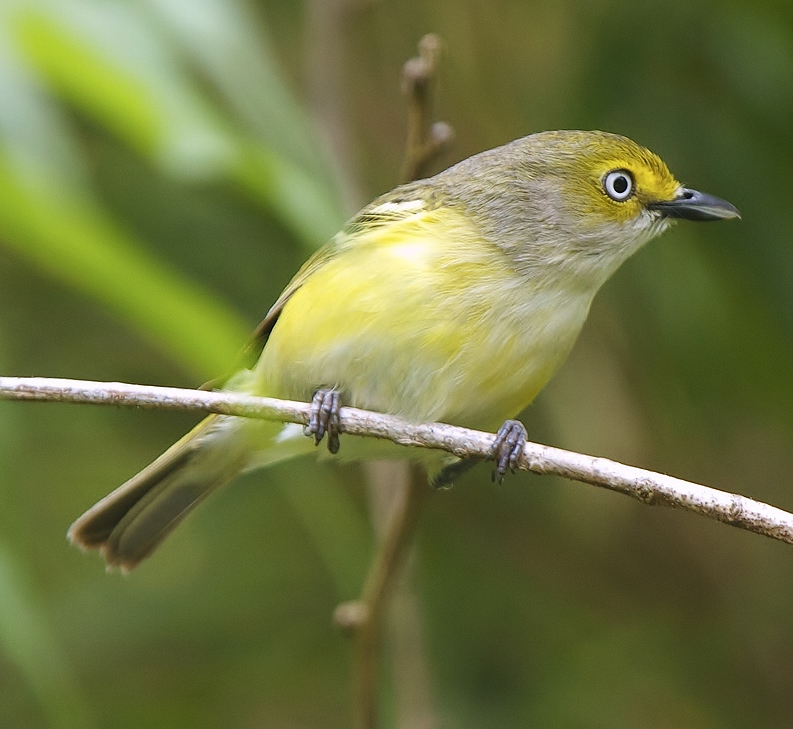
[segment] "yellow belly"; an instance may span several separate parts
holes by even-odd
[[[285,304],[256,368],[257,391],[271,396],[307,400],[318,387],[337,387],[342,391],[345,404],[399,415],[417,421],[437,421],[489,429],[518,414],[536,395],[567,355],[586,317],[591,295],[548,293],[530,279],[512,270],[502,252],[470,235],[458,235],[452,240],[429,243],[419,235],[381,241],[345,251],[313,273]]]

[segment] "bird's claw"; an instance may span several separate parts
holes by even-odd
[[[492,481],[501,483],[505,474],[508,470],[514,473],[518,466],[527,440],[527,432],[525,427],[520,421],[507,419],[498,431],[491,451],[490,460],[494,460],[496,464],[492,474]]]
[[[336,454],[340,446],[339,438],[340,430],[340,411],[341,405],[340,394],[337,390],[324,388],[317,390],[312,399],[309,422],[304,428],[305,435],[314,437],[315,446],[319,444],[327,433],[328,439],[327,443],[328,451],[332,454]]]

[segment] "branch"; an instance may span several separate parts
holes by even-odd
[[[608,460],[534,443],[527,443],[517,468],[541,475],[557,475],[628,495],[646,504],[683,509],[793,545],[793,514],[749,498]],[[184,389],[61,379],[0,377],[0,399],[96,404],[215,413],[305,424],[309,419],[310,404],[227,392],[208,392]],[[494,434],[443,424],[415,424],[398,417],[344,406],[341,410],[341,433],[389,440],[399,445],[442,450],[462,458],[488,459],[494,442]]]
[[[450,125],[445,122],[437,122],[430,125],[432,98],[432,90],[437,72],[437,64],[441,49],[441,40],[436,34],[426,34],[419,43],[419,56],[409,60],[403,65],[402,90],[406,98],[407,110],[407,138],[401,177],[401,182],[407,182],[424,177],[428,166],[436,157],[449,147],[453,140],[454,134]]]
[[[386,617],[387,601],[400,568],[405,560],[417,522],[421,514],[423,505],[430,491],[425,484],[420,484],[409,464],[399,460],[398,465],[405,467],[404,479],[390,479],[397,489],[394,494],[398,502],[390,509],[385,526],[384,533],[369,570],[361,595],[358,599],[341,603],[334,612],[334,621],[336,625],[356,637],[356,694],[359,726],[366,729],[378,726],[378,683],[381,672],[382,632]]]
[[[389,595],[396,586],[396,580],[409,549],[428,490],[407,461],[392,461],[388,463],[369,463],[367,470],[373,520],[381,535],[360,599],[340,604],[334,612],[335,623],[354,635],[356,647],[354,674],[356,688],[357,726],[361,729],[375,729],[379,724],[379,684],[381,672],[383,635]],[[403,64],[402,91],[406,98],[407,116],[407,130],[401,182],[406,183],[424,176],[429,166],[450,144],[453,138],[452,128],[442,121],[431,125],[434,87],[441,46],[440,37],[429,33],[418,43],[419,55]],[[382,501],[383,493],[389,493],[388,507]],[[415,673],[416,666],[412,666],[410,672]]]

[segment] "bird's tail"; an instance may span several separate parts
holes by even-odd
[[[129,571],[150,554],[193,508],[214,490],[228,483],[244,470],[249,463],[254,449],[250,435],[245,430],[254,427],[248,419],[211,415],[143,470],[92,507],[74,522],[68,532],[68,538],[80,548],[101,550],[109,566]],[[261,420],[254,425],[264,426]]]

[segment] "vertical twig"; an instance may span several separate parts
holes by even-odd
[[[430,491],[421,478],[416,478],[409,468],[409,464],[405,464],[408,471],[402,491],[393,507],[382,538],[371,566],[359,600],[343,603],[336,610],[334,618],[339,626],[354,633],[356,642],[357,681],[356,690],[357,718],[359,727],[373,729],[378,726],[378,702],[383,631],[389,594],[410,545],[424,503]]]
[[[389,595],[412,540],[416,525],[429,490],[424,479],[413,473],[407,463],[396,463],[378,471],[385,473],[395,498],[360,598],[338,606],[335,615],[336,623],[355,634],[356,646],[355,668],[357,717],[359,729],[377,729],[383,631]],[[419,42],[419,56],[408,61],[403,68],[402,86],[407,105],[407,139],[401,178],[405,182],[422,177],[428,166],[451,142],[453,134],[448,124],[440,122],[430,125],[433,88],[440,49],[440,39],[434,35],[427,35]]]
[[[446,122],[437,122],[430,124],[432,100],[441,48],[441,40],[437,35],[428,34],[419,41],[419,56],[407,61],[403,67],[402,88],[407,104],[407,129],[406,146],[401,175],[401,182],[408,182],[425,176],[427,168],[434,159],[451,144],[453,137],[453,129]]]

